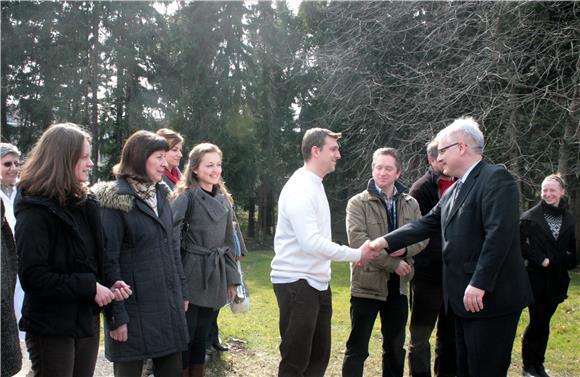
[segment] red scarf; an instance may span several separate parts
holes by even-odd
[[[169,169],[165,168],[165,176],[171,181],[175,184],[177,184],[181,176],[181,173],[177,167],[175,167],[170,171]]]

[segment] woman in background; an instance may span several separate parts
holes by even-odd
[[[187,345],[187,330],[184,313],[187,306],[182,294],[183,272],[178,248],[173,239],[172,228],[172,212],[167,197],[169,191],[166,185],[160,184],[166,167],[165,157],[168,146],[164,138],[148,131],[138,131],[129,137],[123,148],[120,162],[113,169],[117,181],[99,183],[92,188],[101,202],[108,265],[106,267],[107,281],[124,280],[133,287],[134,295],[124,302],[115,303],[106,310],[107,320],[105,324],[105,353],[107,358],[114,363],[114,375],[118,377],[141,377],[144,359],[153,359],[154,376],[167,377],[181,376],[181,352]]]
[[[62,377],[70,376],[85,377],[93,375],[98,351],[100,330],[99,307],[109,304],[113,300],[127,298],[130,291],[121,280],[115,283],[116,294],[104,285],[103,263],[104,255],[102,228],[99,213],[99,204],[86,187],[93,164],[90,158],[91,137],[76,124],[66,123],[53,125],[45,131],[32,150],[22,170],[18,193],[15,204],[16,226],[16,243],[19,259],[19,277],[25,294],[20,328],[26,332],[26,342],[34,375]]]
[[[168,144],[169,148],[166,154],[167,165],[164,170],[163,181],[173,190],[181,177],[181,173],[179,169],[179,165],[182,157],[183,137],[178,133],[172,130],[165,128],[157,130],[156,134],[165,138]]]
[[[174,212],[174,228],[175,238],[181,241],[182,258],[186,280],[185,297],[191,303],[186,314],[190,341],[187,351],[183,353],[183,376],[202,377],[204,373],[206,342],[216,311],[234,298],[236,293],[236,286],[241,283],[235,260],[235,249],[233,231],[233,211],[229,199],[229,194],[222,179],[222,151],[216,146],[209,143],[203,143],[194,147],[190,153],[185,172],[176,189],[177,196],[172,205]]]
[[[576,254],[575,218],[566,208],[563,198],[565,194],[565,182],[559,175],[550,175],[543,180],[541,193],[542,199],[538,204],[523,214],[520,221],[522,253],[527,263],[527,269],[534,295],[535,302],[529,308],[530,321],[524,332],[522,343],[523,372],[525,377],[544,377],[548,376],[543,365],[550,331],[550,321],[559,304],[566,299],[570,279],[567,270],[575,267],[577,263]]]

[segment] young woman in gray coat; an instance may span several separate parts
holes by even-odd
[[[233,211],[229,199],[229,195],[221,177],[222,169],[222,152],[216,145],[203,143],[194,147],[189,156],[188,163],[176,190],[176,198],[172,205],[174,213],[174,228],[175,238],[181,241],[182,260],[186,282],[184,295],[190,304],[186,314],[190,340],[187,351],[183,353],[184,376],[200,377],[204,375],[205,345],[215,312],[235,297],[236,290],[235,286],[240,284],[240,277],[236,267],[233,228]]]
[[[108,259],[105,268],[107,281],[123,280],[132,287],[134,293],[128,300],[110,306],[106,312],[107,318],[105,329],[105,356],[114,363],[114,373],[116,377],[140,377],[144,359],[152,359],[155,377],[182,377],[181,354],[187,344],[187,327],[184,314],[187,307],[182,291],[183,273],[178,245],[173,238],[172,224],[173,216],[167,197],[171,190],[161,181],[166,166],[165,155],[169,145],[163,137],[147,131],[137,131],[125,142],[120,162],[113,170],[117,177],[116,181],[97,184],[93,188],[102,204],[102,216],[105,233],[105,246]]]

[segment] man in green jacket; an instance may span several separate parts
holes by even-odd
[[[426,246],[427,240],[408,247],[406,258],[391,257],[383,250],[379,256],[365,266],[351,263],[351,332],[347,342],[342,372],[343,377],[359,377],[363,375],[364,363],[369,354],[368,345],[376,317],[380,313],[383,342],[382,376],[403,377],[405,352],[404,348],[406,323],[408,314],[408,283],[413,276],[412,257]],[[392,148],[380,148],[373,153],[372,178],[368,181],[367,189],[350,199],[347,206],[346,226],[350,247],[360,247],[366,240],[376,238],[421,217],[420,209],[416,200],[405,193],[406,189],[398,180],[401,174],[402,164],[397,151]]]

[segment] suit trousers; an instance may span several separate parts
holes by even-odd
[[[547,347],[550,331],[550,321],[558,306],[558,303],[542,300],[541,297],[537,297],[535,303],[528,307],[530,321],[524,332],[522,340],[522,354],[523,366],[526,368],[532,366],[538,366],[543,364]]]
[[[408,298],[397,291],[389,291],[386,301],[365,298],[351,297],[351,332],[347,341],[345,355],[343,362],[342,377],[363,377],[364,363],[368,357],[369,342],[376,317],[380,313],[381,325],[381,331],[383,339],[382,350],[382,377],[403,377],[405,351],[404,347],[405,337],[405,327],[408,315]]]
[[[409,376],[414,377],[431,377],[431,356],[429,340],[436,323],[437,325],[436,341],[434,363],[434,376],[439,377],[452,377],[456,375],[455,335],[453,315],[451,311],[445,312],[443,301],[441,282],[414,278],[411,282],[411,296],[410,340],[408,357],[409,367]]]
[[[92,337],[77,338],[58,336],[48,336],[26,332],[26,342],[31,363],[31,367],[34,376],[51,377],[84,377],[93,375],[96,363],[99,345],[100,327],[100,320],[98,315],[94,317],[95,333]]]
[[[518,322],[522,310],[516,312],[497,317],[487,318],[467,318],[455,316],[457,362],[457,377],[506,377],[511,360],[511,355]]]
[[[281,338],[280,350],[281,356],[278,373],[278,377],[323,377],[330,359],[331,335],[332,297],[330,287],[324,291],[319,291],[309,285],[306,280],[301,279],[295,282],[283,284],[273,284],[274,291],[277,299],[280,314],[279,327]]]

